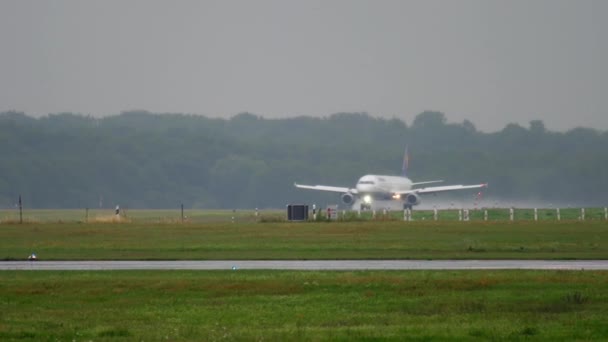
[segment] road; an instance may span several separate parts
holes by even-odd
[[[0,270],[232,270],[392,270],[489,270],[512,269],[543,270],[608,270],[608,260],[564,261],[548,260],[398,260],[255,260],[217,260],[213,261],[0,261]]]

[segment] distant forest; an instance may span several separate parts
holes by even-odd
[[[70,114],[58,114],[35,118],[16,112],[0,112],[0,208],[14,208],[19,195],[23,196],[24,205],[31,208],[110,208],[118,204],[130,208],[177,208],[182,202],[186,208],[280,208],[289,203],[339,203],[339,195],[295,189],[293,183],[353,186],[362,174],[400,174],[405,144],[410,150],[410,177],[415,181],[442,179],[448,184],[489,182],[488,195],[495,198],[604,206],[608,204],[608,132],[587,128],[577,128],[564,132],[547,131],[542,121],[531,121],[528,128],[512,123],[500,131],[488,133],[478,131],[472,122],[448,123],[444,114],[439,112],[423,112],[409,125],[398,119],[380,119],[361,113],[339,113],[324,118],[302,117],[282,119],[267,119],[248,113],[239,114],[230,119],[219,119],[193,115],[126,112],[119,115],[101,118]]]

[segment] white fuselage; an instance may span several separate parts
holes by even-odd
[[[356,185],[356,188],[359,194],[368,194],[374,196],[390,195],[396,192],[406,191],[412,189],[412,182],[408,177],[377,175],[365,175],[359,179]]]

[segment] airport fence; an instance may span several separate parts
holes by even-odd
[[[608,208],[596,208],[491,208],[469,209],[442,209],[420,210],[410,210],[406,209],[402,211],[388,210],[384,209],[380,210],[368,210],[362,211],[342,210],[338,210],[334,213],[327,213],[326,211],[320,210],[317,214],[312,216],[312,220],[341,220],[345,221],[360,220],[381,220],[426,221],[539,221],[566,221],[604,220],[608,221]]]
[[[114,209],[88,209],[24,209],[21,214],[18,209],[0,209],[0,224],[25,223],[140,223],[163,224],[214,223],[251,223],[260,222],[265,223],[282,222],[287,220],[286,210],[276,209],[258,210],[254,209],[216,210],[190,209],[181,210],[181,208],[148,210],[142,209],[121,209],[118,215]],[[329,213],[326,208],[309,212],[309,221],[395,221],[461,221],[465,222],[496,221],[587,221],[608,220],[608,208],[595,208],[494,208],[460,209],[400,210],[347,210],[331,208]]]

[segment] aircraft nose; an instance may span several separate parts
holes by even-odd
[[[358,184],[357,187],[358,192],[363,192],[361,193],[370,192],[372,187],[372,186],[367,184]]]

